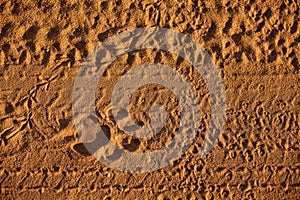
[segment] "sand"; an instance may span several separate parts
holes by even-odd
[[[300,84],[299,55],[300,46],[299,5],[296,1],[225,1],[113,1],[73,0],[67,1],[1,0],[0,5],[0,180],[0,199],[296,199],[300,199],[300,103],[299,88]],[[114,86],[124,71],[144,63],[159,63],[170,66],[182,74],[191,84],[200,100],[202,122],[194,142],[182,156],[169,166],[151,172],[133,173],[118,171],[100,162],[84,147],[74,124],[72,106],[73,87],[76,77],[85,58],[99,43],[114,35],[138,27],[162,27],[186,34],[201,45],[211,56],[223,80],[227,98],[226,111],[226,122],[214,147],[205,157],[199,157],[200,149],[209,124],[211,105],[207,86],[199,74],[192,72],[192,65],[177,55],[156,49],[148,49],[129,53],[120,57],[113,62],[97,86],[96,103],[97,120],[106,134],[114,144],[131,152],[141,153],[161,148],[173,139],[179,123],[179,109],[176,98],[167,88],[153,85],[142,87],[133,94],[131,105],[133,118],[140,126],[149,123],[148,111],[154,101],[162,104],[169,112],[165,129],[151,139],[139,139],[119,130],[111,116],[109,100]]]

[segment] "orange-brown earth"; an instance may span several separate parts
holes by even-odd
[[[300,105],[299,89],[300,85],[300,47],[299,2],[290,0],[282,1],[233,1],[229,0],[217,1],[121,1],[63,0],[59,1],[49,0],[1,0],[0,5],[0,94],[0,199],[296,199],[300,199]],[[130,151],[149,151],[163,146],[172,139],[180,119],[176,115],[167,119],[166,130],[149,140],[135,138],[118,130],[110,118],[101,119],[101,113],[108,115],[109,103],[111,92],[122,70],[145,63],[161,63],[172,67],[189,79],[201,101],[200,107],[204,112],[203,123],[193,144],[181,158],[168,167],[149,173],[127,173],[114,170],[97,161],[81,144],[72,119],[72,90],[75,79],[83,60],[92,50],[98,44],[114,34],[140,27],[164,27],[186,34],[195,40],[210,53],[223,79],[227,98],[226,123],[214,148],[206,157],[199,158],[198,154],[209,122],[210,102],[206,98],[208,93],[205,83],[199,75],[190,73],[192,66],[181,58],[168,52],[150,49],[130,53],[117,59],[108,70],[97,90],[96,109],[106,134],[110,136],[111,141]],[[147,123],[147,110],[154,100],[161,103],[170,110],[177,109],[176,98],[168,89],[152,85],[139,88],[133,95],[131,106],[134,118],[141,123]],[[145,105],[139,103],[141,98]]]

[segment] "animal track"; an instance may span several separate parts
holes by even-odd
[[[237,1],[216,2],[212,1],[158,1],[154,3],[143,1],[68,1],[12,1],[4,0],[0,5],[0,149],[0,199],[66,199],[70,198],[103,199],[130,199],[138,197],[142,199],[272,199],[276,198],[299,199],[300,174],[299,133],[299,58],[299,6],[296,1],[275,2],[250,0],[242,4]],[[96,45],[110,37],[123,31],[146,26],[158,26],[181,32],[193,38],[210,53],[224,81],[227,99],[226,124],[212,152],[200,160],[201,147],[207,130],[210,117],[210,107],[209,92],[205,82],[200,75],[195,75],[192,67],[186,60],[169,52],[147,49],[121,56],[109,67],[99,84],[95,102],[98,121],[108,139],[121,148],[136,153],[155,150],[169,144],[177,131],[180,113],[176,100],[168,90],[152,85],[138,89],[132,98],[132,117],[139,125],[148,124],[147,106],[155,102],[164,102],[170,113],[167,120],[168,126],[151,139],[142,139],[136,138],[117,128],[109,110],[109,99],[114,83],[132,67],[145,63],[159,63],[171,66],[183,75],[191,84],[199,97],[202,114],[198,133],[194,143],[182,157],[170,166],[151,173],[131,174],[115,171],[98,162],[91,154],[97,150],[100,141],[91,142],[92,152],[88,151],[78,138],[72,119],[72,89],[77,72],[84,59]],[[106,55],[101,53],[97,59]]]

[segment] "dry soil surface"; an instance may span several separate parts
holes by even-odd
[[[231,0],[215,1],[140,1],[120,0],[114,1],[78,0],[62,1],[46,0],[0,0],[0,149],[0,199],[296,199],[300,199],[300,90],[300,46],[299,3],[293,0],[243,1]],[[178,116],[169,117],[165,128],[161,133],[150,139],[135,138],[119,130],[109,115],[109,101],[112,90],[118,79],[126,69],[146,63],[159,63],[171,66],[190,81],[201,102],[200,106],[203,112],[203,120],[195,141],[182,157],[171,165],[153,172],[131,173],[117,171],[96,160],[84,147],[79,138],[74,124],[72,110],[72,91],[76,76],[85,57],[101,42],[113,35],[139,27],[164,27],[186,34],[192,38],[208,51],[223,79],[227,98],[226,123],[214,148],[209,154],[202,158],[198,156],[208,126],[210,115],[210,101],[205,83],[197,73],[193,73],[192,66],[185,60],[169,52],[153,49],[147,49],[130,53],[120,57],[110,66],[98,87],[96,103],[99,124],[114,143],[132,152],[151,151],[162,147],[172,140],[178,124]],[[134,119],[141,125],[149,122],[147,110],[154,101],[159,102],[171,111],[178,109],[176,98],[168,89],[155,85],[147,85],[134,92],[131,104]]]

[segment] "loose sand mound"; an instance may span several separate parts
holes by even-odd
[[[205,199],[300,199],[300,112],[300,98],[299,94],[300,78],[299,66],[300,48],[299,4],[292,1],[229,1],[166,1],[153,3],[149,1],[65,1],[39,0],[15,1],[1,0],[0,5],[0,116],[0,199]],[[75,79],[84,58],[101,42],[113,35],[128,30],[147,26],[165,27],[188,35],[204,47],[210,54],[223,79],[227,98],[226,123],[214,148],[207,156],[200,158],[198,155],[209,123],[211,106],[207,86],[199,74],[192,73],[192,66],[185,60],[171,53],[155,49],[148,49],[129,53],[116,59],[106,72],[97,90],[96,103],[97,118],[105,133],[115,144],[132,152],[141,152],[159,149],[171,141],[175,134],[179,122],[177,98],[168,89],[155,85],[147,85],[134,92],[131,104],[133,118],[141,125],[149,123],[148,110],[154,101],[163,104],[171,114],[167,119],[167,125],[159,134],[149,139],[135,138],[116,128],[114,120],[110,116],[110,95],[115,84],[126,69],[146,63],[161,63],[172,67],[190,81],[201,102],[202,122],[197,136],[193,144],[184,155],[170,166],[150,173],[126,173],[112,169],[95,159],[84,147],[74,126],[72,108],[72,92]]]

